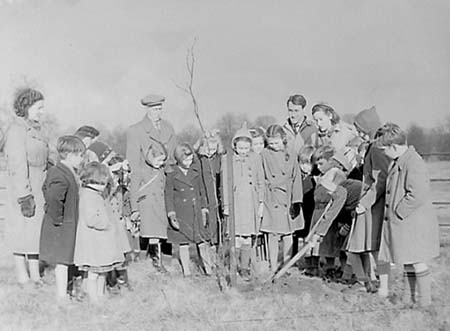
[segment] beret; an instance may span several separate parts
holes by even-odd
[[[161,95],[150,94],[148,95],[142,99],[141,98],[141,103],[142,105],[147,107],[151,107],[162,104],[165,100],[165,97]]]
[[[99,141],[98,141],[91,144],[88,149],[95,153],[101,163],[113,152],[111,148],[107,145]]]

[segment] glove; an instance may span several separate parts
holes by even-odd
[[[18,200],[19,206],[20,204],[21,211],[24,217],[30,218],[34,216],[35,214],[36,205],[32,194],[29,194],[29,195],[22,197],[21,196]]]
[[[289,212],[292,219],[295,219],[300,214],[301,210],[301,203],[298,202],[291,204]]]
[[[347,236],[350,230],[350,226],[348,224],[344,224],[341,228],[340,226],[339,233],[339,235],[344,237]]]
[[[201,210],[202,216],[203,226],[206,227],[208,223],[208,218],[209,210],[206,208],[202,208]]]
[[[168,213],[169,222],[173,229],[177,231],[179,231],[180,227],[178,222],[176,218],[176,213],[172,211]]]

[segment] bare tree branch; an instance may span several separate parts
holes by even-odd
[[[200,127],[203,134],[205,134],[205,130],[200,117],[198,107],[198,103],[193,90],[193,86],[195,73],[194,68],[195,70],[195,56],[194,52],[195,44],[197,39],[195,38],[191,46],[187,51],[186,58],[185,57],[187,72],[188,70],[188,80],[187,87],[184,87],[174,82],[175,86],[177,87],[186,93],[190,95],[193,104],[194,110],[194,114],[198,121]]]

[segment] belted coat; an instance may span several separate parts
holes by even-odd
[[[296,155],[293,150],[281,151],[275,151],[268,149],[264,149],[261,154],[263,165],[265,184],[264,214],[261,226],[261,231],[278,234],[291,234],[296,231],[304,228],[304,220],[302,211],[293,219],[290,213],[290,208],[293,203],[301,203],[303,199],[302,179]]]
[[[9,247],[14,253],[29,254],[39,254],[39,242],[43,215],[44,213],[44,199],[42,191],[42,185],[46,177],[49,152],[49,148],[48,143],[41,133],[38,127],[32,126],[30,122],[17,117],[12,122],[6,134],[6,139],[4,149],[6,159],[7,171],[7,181],[6,185],[7,199],[6,203],[7,207],[7,214],[5,218],[5,239]],[[35,214],[32,218],[27,218],[22,215],[18,198],[33,194],[36,205]]]
[[[386,182],[385,220],[383,226],[379,260],[400,264],[411,264],[421,262],[426,262],[439,255],[439,227],[434,208],[432,204],[430,190],[430,182],[426,164],[411,145],[407,151],[391,164]]]
[[[160,129],[155,128],[149,118],[146,115],[141,121],[131,126],[127,131],[127,146],[126,157],[129,162],[131,169],[130,194],[130,202],[132,211],[139,211],[141,216],[141,235],[144,237],[167,238],[167,216],[164,197],[165,179],[164,169],[155,169],[145,161],[145,156],[150,149],[168,152],[168,163],[173,163],[173,154],[176,144],[176,137],[172,125],[163,119],[160,124]]]

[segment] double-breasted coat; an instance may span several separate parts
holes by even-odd
[[[7,198],[7,214],[5,218],[5,238],[8,245],[14,253],[29,254],[38,254],[40,234],[44,209],[44,198],[42,192],[42,187],[47,171],[47,165],[49,153],[49,147],[47,141],[41,134],[39,127],[33,125],[28,121],[21,118],[15,118],[12,122],[6,134],[6,139],[4,149],[8,174],[6,186]],[[28,195],[33,195],[36,204],[35,215],[29,218],[23,216],[17,199]]]
[[[155,169],[145,161],[145,156],[150,149],[156,150],[167,153],[169,164],[173,163],[173,154],[176,144],[176,137],[172,127],[167,121],[162,120],[160,124],[160,129],[155,128],[149,118],[146,115],[143,120],[131,126],[127,131],[127,146],[126,157],[129,162],[131,169],[130,194],[130,200],[132,211],[139,211],[141,216],[141,236],[145,237],[160,238],[167,238],[167,216],[164,197],[165,179],[165,174],[163,169]]]
[[[411,264],[421,262],[426,262],[439,255],[439,227],[431,199],[429,174],[425,162],[411,145],[407,151],[391,164],[386,182],[385,220],[383,225],[379,259],[398,264]]]
[[[228,168],[231,164],[233,168],[232,172],[233,194],[233,205],[235,229],[235,234],[241,236],[246,236],[255,235],[259,232],[261,221],[258,216],[258,209],[260,204],[264,202],[264,178],[261,155],[252,152],[245,156],[240,156],[233,152],[223,156],[222,163],[223,193],[223,198],[224,210],[229,209],[230,202],[228,181],[231,173]]]
[[[76,238],[76,232],[79,215],[79,186],[74,171],[60,161],[56,165],[49,169],[48,173],[42,188],[45,199],[45,211],[42,226],[40,241],[40,259],[52,264],[73,264],[75,242]]]
[[[205,191],[201,178],[201,174],[197,164],[194,163],[188,170],[185,175],[179,166],[175,166],[172,171],[167,174],[165,190],[165,201],[168,214],[175,211],[180,229],[175,231],[169,224],[168,229],[168,241],[175,244],[186,243],[197,243],[209,241],[208,231],[203,222],[201,209],[207,207]]]
[[[304,228],[304,220],[302,211],[293,219],[290,212],[291,205],[295,203],[302,203],[303,199],[303,195],[302,180],[296,154],[291,149],[279,151],[275,151],[270,149],[264,149],[261,153],[262,158],[265,183],[264,215],[261,226],[261,231],[271,233],[284,235],[291,234],[296,231]]]
[[[74,258],[74,264],[78,266],[97,267],[102,267],[111,266],[124,261],[123,251],[117,241],[118,233],[119,229],[117,220],[113,217],[111,205],[107,198],[106,201],[100,193],[92,189],[84,187],[80,189],[80,215],[77,230]]]
[[[199,152],[198,158],[201,171],[202,179],[206,194],[207,207],[209,211],[208,229],[212,244],[217,244],[219,241],[218,224],[220,216],[220,212],[221,198],[220,194],[221,180],[220,176],[221,166],[221,156],[217,153],[209,157]]]

